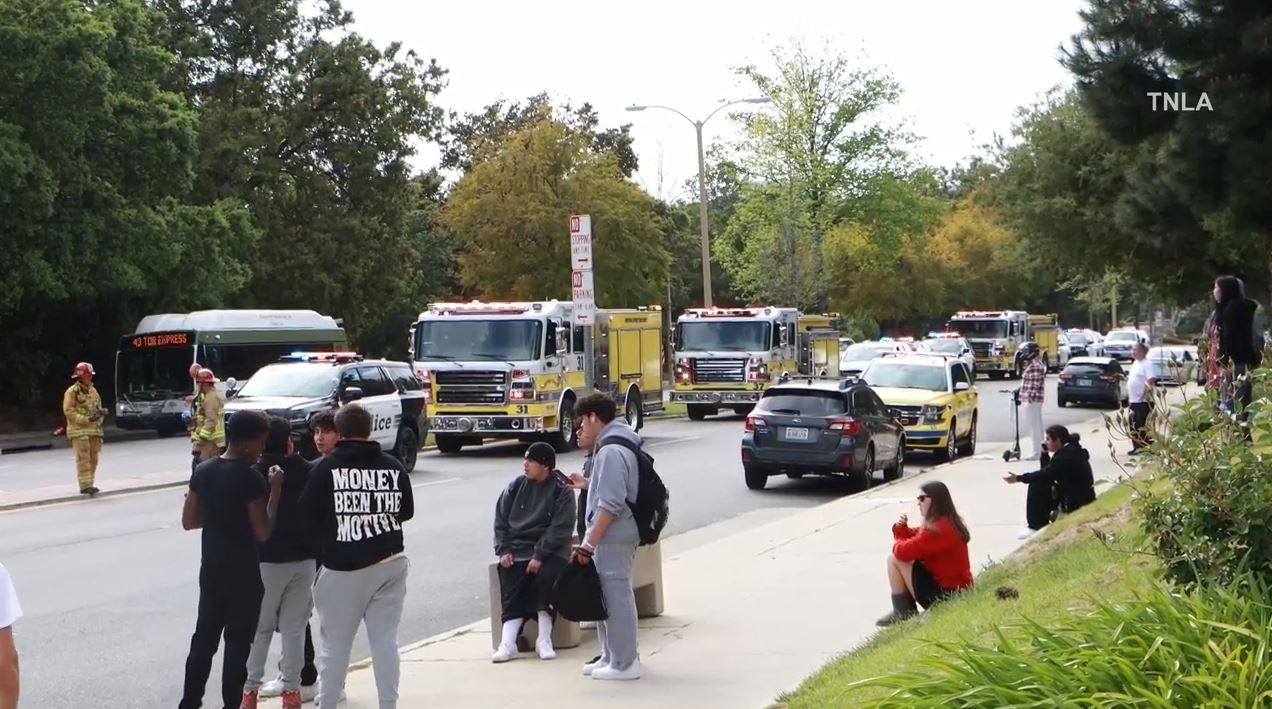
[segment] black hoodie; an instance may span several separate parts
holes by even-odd
[[[1261,353],[1256,350],[1253,325],[1257,304],[1248,298],[1234,298],[1217,310],[1216,324],[1219,332],[1219,345],[1218,352],[1221,363],[1225,365],[1229,363],[1256,366],[1260,363]]]
[[[1069,513],[1095,500],[1093,473],[1089,461],[1089,452],[1075,443],[1068,443],[1051,456],[1049,463],[1040,471],[1018,475],[1021,482],[1028,484],[1037,483],[1054,483],[1059,489],[1062,508]]]
[[[284,563],[316,559],[318,548],[309,520],[300,510],[300,499],[309,479],[312,465],[299,455],[264,454],[253,467],[268,483],[268,470],[276,464],[283,470],[283,481],[277,514],[272,533],[268,540],[259,544],[259,560],[265,563]]]
[[[324,567],[338,571],[355,571],[369,567],[405,550],[401,524],[414,516],[413,494],[409,477],[399,460],[381,451],[380,445],[373,441],[341,440],[331,453],[315,462],[302,498],[302,505],[316,525]]]

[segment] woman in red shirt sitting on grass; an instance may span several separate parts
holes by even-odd
[[[904,513],[893,527],[894,544],[887,568],[892,597],[893,611],[879,620],[877,625],[886,626],[917,615],[919,605],[926,609],[963,589],[971,587],[973,581],[968,550],[970,535],[966,526],[956,510],[949,491],[944,483],[933,481],[921,485],[918,506],[924,520],[922,526],[915,528],[908,527],[908,516]]]

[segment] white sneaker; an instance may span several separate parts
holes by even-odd
[[[1037,530],[1030,529],[1026,528],[1026,529],[1021,531],[1017,536],[1017,540],[1027,540],[1031,538],[1037,534]]]
[[[281,696],[284,689],[283,679],[281,676],[263,684],[258,691],[259,698],[272,698]]]
[[[516,645],[501,644],[492,657],[492,662],[497,663],[507,662],[515,658],[518,653]]]
[[[557,658],[551,639],[541,639],[536,642],[536,651],[540,659],[545,660],[552,660]]]
[[[625,681],[636,680],[640,678],[641,671],[639,662],[634,662],[627,670],[619,670],[608,666],[594,670],[591,675],[592,679],[596,680]]]
[[[586,676],[590,676],[598,669],[604,668],[608,666],[609,660],[603,656],[592,662],[588,663],[583,666],[583,674]]]
[[[316,703],[317,697],[321,691],[321,686],[319,682],[313,685],[305,686],[301,686],[302,702],[307,703],[313,702]],[[338,698],[337,703],[342,703],[348,700],[346,691],[342,689]]]

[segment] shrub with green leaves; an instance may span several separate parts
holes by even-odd
[[[1264,396],[1258,396],[1247,411],[1248,419],[1244,425],[1228,415],[1215,413],[1213,395],[1192,398],[1175,411],[1168,432],[1151,448],[1150,455],[1157,472],[1138,492],[1139,511],[1153,551],[1162,559],[1165,573],[1169,581],[1186,586],[1202,583],[1228,583],[1246,571],[1272,584],[1272,409]],[[1265,392],[1271,380],[1266,369],[1254,372],[1256,394]]]
[[[1254,577],[1230,586],[1207,586],[1178,595],[1160,587],[1126,603],[1100,603],[1092,610],[1047,626],[1027,621],[1022,627],[1002,629],[994,646],[936,643],[938,652],[915,662],[910,669],[859,683],[889,689],[889,695],[868,705],[882,709],[1074,707],[1135,707],[1209,709],[1270,706],[1272,695],[1272,588]]]

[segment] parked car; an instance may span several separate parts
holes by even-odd
[[[1151,348],[1148,353],[1147,358],[1154,363],[1158,378],[1158,383],[1168,386],[1179,386],[1183,383],[1197,380],[1199,365],[1198,357],[1195,353],[1196,348],[1191,348],[1184,346],[1165,346]]]
[[[975,354],[969,341],[956,333],[932,333],[923,343],[929,351],[950,355],[964,362],[971,373],[974,382],[976,375],[975,362]]]
[[[1105,337],[1104,348],[1105,356],[1112,357],[1120,361],[1127,361],[1132,359],[1131,351],[1136,343],[1149,344],[1149,336],[1143,330],[1125,329],[1112,331]]]
[[[884,480],[900,479],[904,469],[905,431],[900,421],[869,386],[848,380],[838,381],[815,380],[775,385],[767,389],[753,411],[746,418],[741,445],[741,455],[747,487],[754,490],[764,489],[770,476],[783,473],[795,478],[807,473],[849,476],[861,490],[868,487],[876,471],[880,471]]]
[[[902,352],[904,348],[902,344],[892,341],[869,341],[853,344],[843,351],[840,358],[840,373],[846,377],[858,376],[871,361],[887,352]]]
[[[1063,407],[1075,402],[1104,404],[1116,407],[1128,400],[1126,373],[1119,362],[1111,357],[1078,357],[1072,359],[1059,375],[1056,393],[1057,405]]]
[[[961,455],[973,455],[976,447],[978,416],[978,395],[970,371],[962,361],[948,355],[933,353],[898,353],[873,360],[860,377],[871,387],[887,405],[897,410],[906,429],[906,444],[909,449],[933,452],[943,459],[951,460]]]
[[[1067,332],[1069,343],[1069,349],[1071,357],[1078,357],[1095,356],[1098,354],[1092,351],[1094,343],[1091,338],[1085,331],[1074,329]]]

